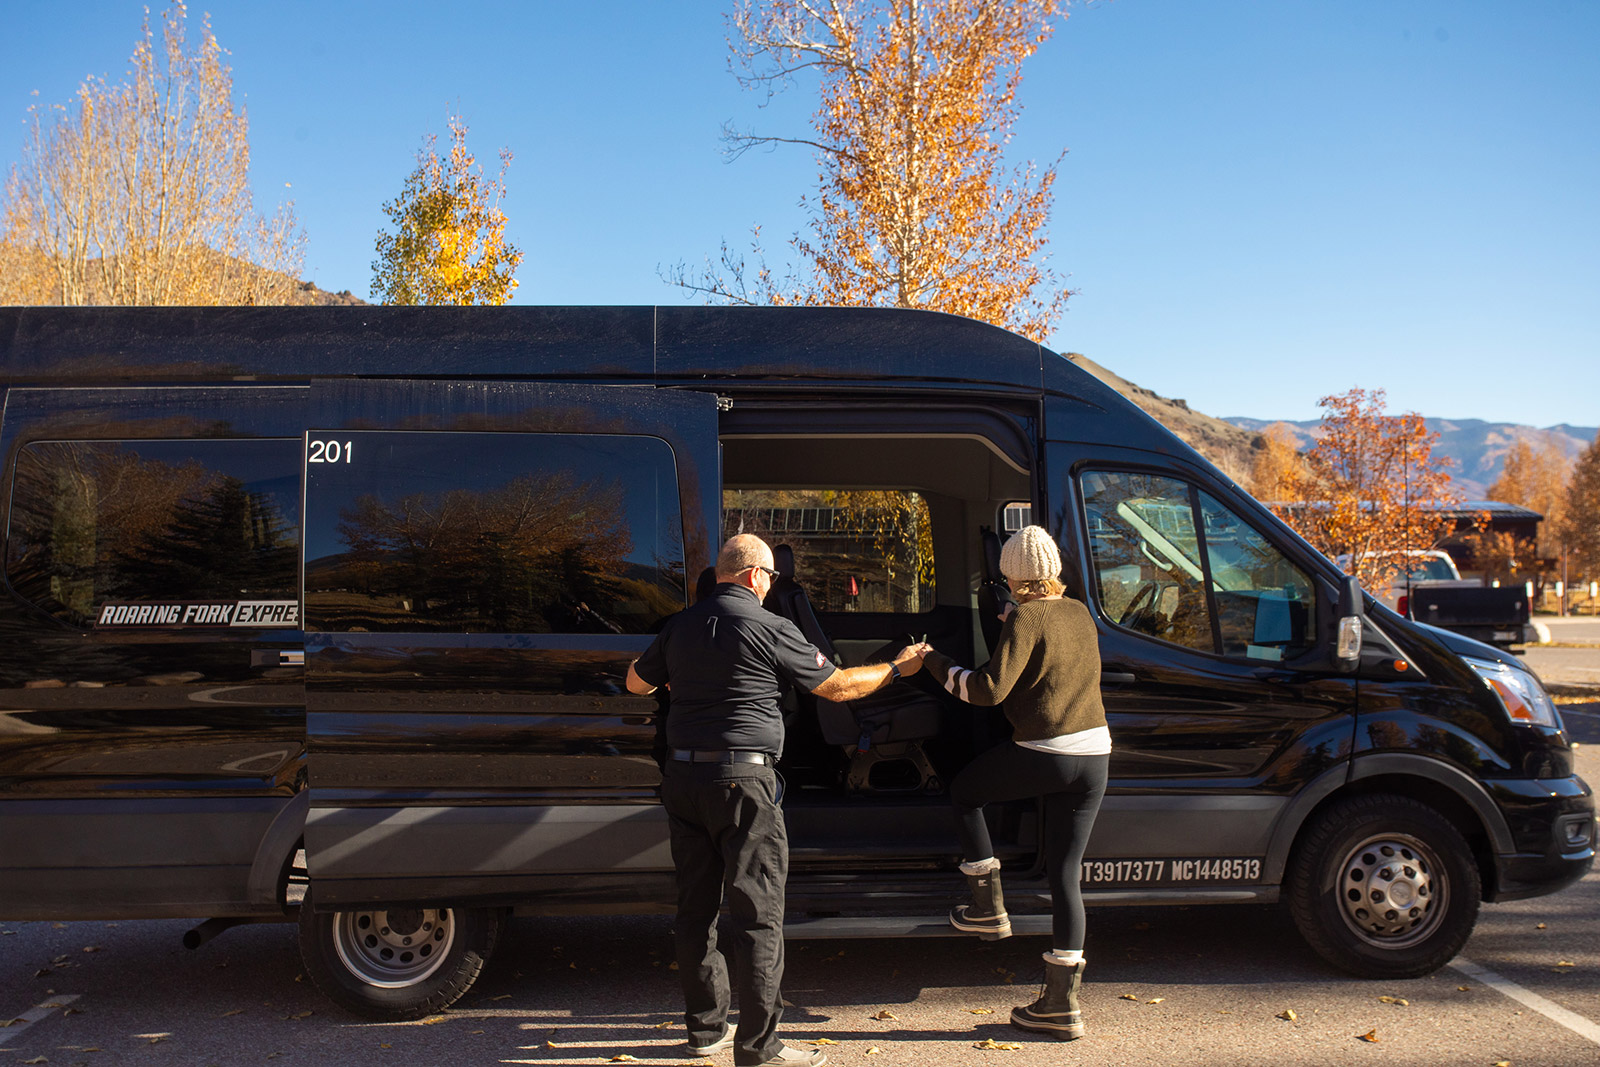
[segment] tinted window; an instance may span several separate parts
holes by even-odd
[[[1225,655],[1277,661],[1311,644],[1315,638],[1312,583],[1305,574],[1255,530],[1207,493],[1199,492],[1213,591]]]
[[[1215,645],[1189,486],[1178,479],[1141,474],[1088,472],[1081,477],[1101,610],[1119,626],[1188,647],[1214,652]]]
[[[1315,639],[1312,583],[1307,576],[1252,527],[1210,495],[1176,478],[1134,473],[1088,472],[1081,477],[1097,583],[1097,596],[1103,612],[1120,626],[1172,643],[1231,656],[1277,661],[1308,647]]]
[[[371,431],[312,435],[307,473],[307,627],[327,631],[643,633],[684,605],[682,529],[674,464],[670,448],[656,437]]]
[[[787,544],[794,550],[797,579],[818,611],[904,613],[930,611],[934,606],[934,577],[931,523],[926,499],[914,491],[772,490],[725,490],[724,495],[724,538],[740,533],[754,533],[774,546]]]
[[[297,600],[299,468],[300,441],[291,439],[85,442],[35,442],[18,452],[7,554],[7,577],[16,592],[71,625],[91,625],[110,602],[173,602],[238,599]]]

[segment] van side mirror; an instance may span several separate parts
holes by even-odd
[[[1353,671],[1359,663],[1362,640],[1362,593],[1357,579],[1346,575],[1339,586],[1337,636],[1335,658],[1337,669],[1344,674]]]

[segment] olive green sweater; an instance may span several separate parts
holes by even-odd
[[[1022,604],[1004,623],[995,650],[986,666],[970,672],[935,650],[926,657],[923,667],[948,690],[967,703],[986,706],[1004,704],[1004,712],[1012,724],[1016,741],[1039,741],[1107,725],[1100,692],[1100,661],[1095,624],[1087,608],[1079,601],[1066,598],[1058,600],[1035,600]]]

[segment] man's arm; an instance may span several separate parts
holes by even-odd
[[[625,683],[629,692],[639,695],[649,695],[655,692],[657,688],[642,679],[638,674],[635,668],[636,660],[629,664]]]
[[[896,675],[887,662],[837,670],[811,692],[820,698],[835,702],[845,702],[863,697],[889,684]],[[912,674],[921,667],[922,661],[911,646],[899,652],[894,661],[903,677]]]

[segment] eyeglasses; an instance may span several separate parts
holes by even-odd
[[[759,565],[754,565],[744,569],[749,570],[756,570],[764,572],[770,579],[775,581],[780,575],[778,571],[772,568]]]

